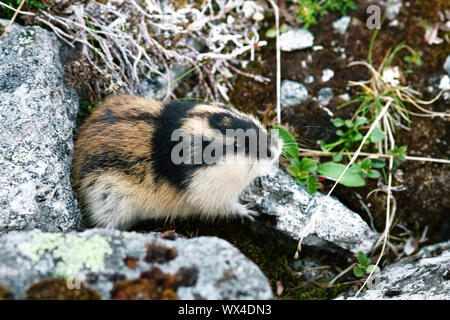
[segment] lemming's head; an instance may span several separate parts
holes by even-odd
[[[257,119],[247,114],[242,113],[227,105],[216,103],[197,103],[188,111],[185,118],[180,121],[180,125],[173,133],[171,141],[177,140],[181,142],[173,147],[172,154],[173,160],[178,163],[182,158],[184,164],[211,166],[218,165],[244,165],[256,168],[260,166],[265,167],[277,160],[281,152],[281,140],[275,135],[271,135]]]

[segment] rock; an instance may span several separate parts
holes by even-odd
[[[448,55],[445,61],[444,65],[444,69],[449,76],[450,74],[450,55]]]
[[[281,87],[281,105],[283,108],[299,104],[303,102],[307,99],[308,95],[307,90],[303,84],[296,82],[288,80],[283,80]]]
[[[344,93],[340,95],[339,94],[338,98],[344,101],[350,101],[351,98],[349,94],[348,93]]]
[[[282,51],[288,51],[301,50],[307,48],[312,47],[314,42],[314,38],[313,34],[309,31],[304,29],[299,28],[291,29],[280,35],[280,47]]]
[[[272,290],[266,278],[257,266],[226,241],[213,237],[183,238],[173,233],[151,233],[145,234],[102,229],[93,229],[80,233],[45,233],[36,230],[28,232],[12,232],[0,237],[0,287],[6,288],[16,299],[21,299],[37,291],[36,287],[48,280],[59,285],[59,294],[73,296],[72,290],[82,289],[105,299],[119,298],[130,299],[144,298],[215,299],[272,299]]]
[[[325,105],[323,104],[328,104],[333,97],[334,93],[332,88],[323,88],[319,90],[318,95],[318,100],[320,104]]]
[[[257,211],[277,217],[276,229],[287,232],[294,240],[299,240],[302,231],[315,211],[320,209],[320,211],[314,232],[303,239],[303,244],[334,252],[336,247],[355,253],[359,251],[369,252],[377,239],[379,235],[370,229],[358,214],[354,213],[333,197],[328,197],[317,192],[313,197],[307,190],[281,169],[274,168],[270,174],[257,179],[245,190],[242,198],[246,201],[255,202]]]
[[[64,70],[59,58],[61,46],[55,35],[37,26],[25,27],[14,24],[0,41],[0,215],[0,232],[38,228],[47,231],[68,231],[79,224],[79,216],[70,181],[70,173],[73,145],[73,135],[79,102],[74,90],[67,88],[64,83]],[[8,20],[0,20],[0,24],[6,25]]]
[[[413,257],[404,260],[400,262],[389,265],[384,269],[368,290],[360,294],[356,299],[367,300],[381,299],[410,300],[450,300],[450,241],[423,248],[418,254]],[[353,299],[354,294],[349,294],[347,299]]]
[[[334,30],[343,35],[346,33],[348,28],[350,24],[351,18],[348,16],[344,16],[339,19],[335,21],[334,21],[332,25]]]
[[[384,1],[386,8],[385,14],[388,19],[391,20],[395,19],[398,15],[402,6],[402,0],[384,0]]]
[[[310,75],[306,76],[306,77],[304,81],[306,84],[310,84],[314,82],[314,76]]]
[[[450,77],[448,75],[444,75],[441,80],[439,85],[439,89],[446,91],[450,90]]]
[[[445,101],[446,105],[450,103],[450,77],[447,75],[441,75],[437,76],[434,76],[430,77],[427,81],[428,84],[427,91],[432,94],[435,95],[439,94],[441,91],[445,91],[444,92],[441,98]]]
[[[334,71],[330,69],[324,69],[322,72],[322,80],[323,82],[327,82],[333,78],[334,76]]]

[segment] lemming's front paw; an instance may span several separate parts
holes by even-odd
[[[250,204],[244,205],[240,203],[235,203],[233,206],[233,211],[239,218],[240,216],[242,220],[247,219],[252,220],[250,221],[255,221],[254,217],[256,217],[260,215],[260,213],[256,211],[248,209],[254,206],[254,204]]]

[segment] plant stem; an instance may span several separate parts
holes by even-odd
[[[276,88],[277,100],[276,105],[277,115],[277,121],[280,126],[281,124],[281,69],[281,53],[279,37],[279,10],[277,4],[272,0],[268,0],[271,5],[273,8],[275,14],[276,34],[276,49],[277,71]]]
[[[9,22],[7,26],[4,28],[4,32],[0,35],[0,39],[5,35],[10,27],[14,22],[21,9],[25,2],[25,0],[22,0],[14,14],[12,18]]]
[[[299,148],[300,151],[299,156],[326,156],[326,157],[335,155],[338,152],[329,152],[309,149]],[[406,160],[415,161],[419,161],[432,162],[439,163],[450,164],[450,160],[444,159],[440,159],[424,157],[405,156]],[[390,158],[394,157],[393,155],[374,153],[361,152],[357,155],[361,156],[365,156],[390,159]],[[343,155],[348,155],[352,156],[355,155],[355,152],[343,152]]]

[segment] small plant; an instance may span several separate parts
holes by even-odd
[[[89,100],[81,100],[80,103],[80,107],[78,113],[79,118],[83,119],[84,118],[90,115],[92,112],[99,104],[90,102]]]
[[[25,0],[24,4],[24,8],[27,12],[27,10],[36,9],[45,9],[46,5],[41,1],[35,0]],[[14,16],[14,11],[6,7],[2,6],[0,6],[0,18],[6,19],[10,19]],[[13,8],[17,9],[22,1],[23,0],[11,0],[7,1],[1,1],[3,2],[7,5]]]
[[[312,25],[317,24],[318,17],[323,16],[327,11],[340,11],[344,16],[348,9],[356,9],[356,6],[353,0],[327,0],[323,1],[315,0],[300,0],[297,6],[297,17],[304,22],[304,27],[308,28]]]
[[[394,156],[393,165],[395,167],[399,166],[399,165],[405,161],[406,161],[406,156],[405,154],[407,150],[407,148],[406,146],[398,147],[396,146],[391,150],[389,152],[390,155]]]
[[[287,130],[282,127],[278,126],[274,126],[274,129],[277,131],[280,138],[283,142],[283,150],[282,154],[284,158],[290,159],[290,165],[287,169],[288,173],[293,176],[296,182],[302,185],[307,187],[308,191],[312,194],[316,193],[321,184],[320,184],[316,175],[316,172],[318,168],[318,161],[312,159],[306,158],[299,159],[299,150],[298,145],[295,139]]]
[[[266,31],[265,36],[268,38],[275,38],[276,36],[276,30],[275,28],[271,28]],[[287,31],[288,28],[286,24],[282,24],[280,27],[279,32],[281,34]]]
[[[357,255],[357,257],[358,263],[354,265],[353,272],[356,277],[362,277],[366,274],[375,273],[380,272],[380,268],[378,266],[371,264],[371,261],[363,252],[359,251]]]
[[[287,130],[279,126],[273,127],[277,130],[280,137],[284,141],[283,156],[289,160],[289,164],[287,171],[299,184],[307,187],[308,191],[312,194],[316,193],[321,185],[319,181],[326,178],[327,179],[336,181],[344,171],[346,167],[344,164],[339,163],[342,159],[342,152],[335,153],[331,162],[320,163],[319,161],[305,157],[299,158],[299,149],[295,139]],[[365,179],[368,178],[376,179],[380,177],[380,173],[376,169],[384,168],[385,161],[381,159],[371,159],[367,158],[360,162],[353,165],[350,170],[345,173],[339,182],[342,185],[350,187],[360,187],[365,185]]]
[[[423,63],[421,59],[422,55],[422,52],[418,52],[420,51],[414,53],[409,56],[406,56],[404,59],[406,62],[415,64],[420,67],[421,65],[422,67]]]
[[[360,143],[363,138],[363,136],[360,130],[363,125],[367,124],[368,121],[366,117],[356,117],[356,120],[345,120],[338,118],[333,119],[333,124],[336,128],[340,128],[335,133],[341,138],[337,141],[329,144],[326,144],[323,140],[319,141],[320,146],[323,151],[330,151],[336,148],[337,146],[342,145],[343,147],[340,151],[348,151],[351,147]],[[385,134],[377,127],[372,133],[370,137],[370,142],[377,143],[381,141],[385,138]]]
[[[287,169],[290,175],[294,177],[297,182],[301,185],[306,186],[308,190],[313,195],[321,185],[318,181],[317,177],[313,174],[317,171],[318,165],[318,161],[305,157],[300,160],[295,158],[290,161],[291,165]]]

